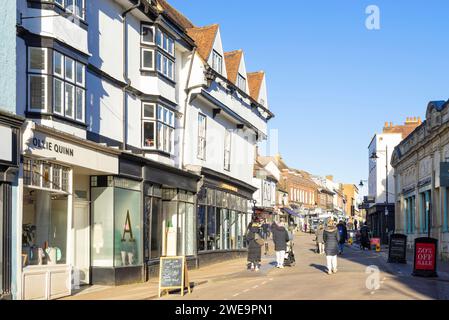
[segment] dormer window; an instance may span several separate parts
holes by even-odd
[[[237,77],[237,87],[243,91],[246,91],[246,78],[244,77],[239,73]]]
[[[217,72],[220,74],[222,74],[222,70],[223,60],[222,56],[214,50],[213,49],[212,56],[212,68]]]

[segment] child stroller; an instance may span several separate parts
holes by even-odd
[[[287,249],[285,255],[284,262],[284,266],[290,266],[290,267],[295,265],[295,258],[294,254],[293,247],[294,246],[293,241],[289,241],[288,243],[287,241]]]

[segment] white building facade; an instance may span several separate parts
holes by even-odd
[[[394,231],[394,211],[395,195],[394,170],[390,163],[391,157],[394,149],[402,140],[402,133],[379,133],[374,135],[368,148],[369,165],[368,188],[368,196],[374,199],[374,203],[371,203],[366,216],[367,222],[373,233],[373,237],[380,237],[383,243],[388,243],[388,234]]]
[[[222,212],[215,216],[220,222],[220,235],[215,233],[214,250],[244,249],[244,232],[248,219],[248,201],[256,189],[252,185],[252,162],[255,144],[266,137],[266,123],[272,114],[250,94],[242,56],[235,83],[227,78],[225,63],[222,59],[222,72],[210,72],[215,60],[204,61],[196,50],[201,47],[186,31],[194,25],[164,1],[115,0],[43,1],[21,0],[8,12],[16,17],[15,55],[15,81],[16,100],[11,111],[27,120],[20,130],[21,142],[16,146],[21,156],[17,180],[17,196],[12,198],[12,205],[18,209],[11,222],[11,294],[14,299],[52,299],[68,295],[80,284],[97,284],[116,285],[144,281],[158,273],[159,257],[169,255],[185,255],[190,267],[198,266],[200,246],[201,225],[197,225],[197,193],[210,182],[216,190],[206,194]],[[266,92],[264,79],[258,91]],[[218,38],[215,50],[221,53]],[[239,219],[240,225],[232,223]]]

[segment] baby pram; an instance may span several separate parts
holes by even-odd
[[[287,242],[287,247],[284,260],[284,266],[294,266],[295,264],[295,258],[293,248],[294,247],[293,240],[292,242],[291,240]]]

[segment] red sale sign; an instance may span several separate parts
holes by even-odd
[[[435,262],[435,258],[436,248],[435,244],[431,243],[418,243],[416,244],[415,259],[415,269],[420,270],[434,270],[435,266],[434,264]]]

